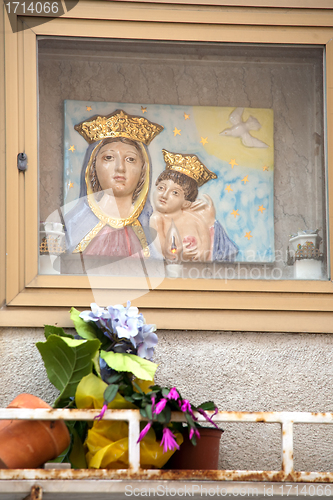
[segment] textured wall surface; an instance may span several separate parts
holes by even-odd
[[[212,332],[160,331],[154,360],[160,364],[156,379],[158,383],[178,387],[183,396],[198,404],[212,398],[221,410],[246,411],[333,411],[333,376],[332,372],[333,356],[333,336],[313,334],[246,333]],[[42,329],[0,329],[1,388],[0,405],[5,407],[19,392],[30,392],[52,403],[56,395],[54,388],[49,384],[44,367],[35,343],[44,339]],[[279,469],[281,461],[280,428],[278,424],[229,424],[223,426],[225,432],[221,439],[220,469]],[[295,468],[299,470],[333,470],[333,429],[328,426],[298,425],[295,429]]]

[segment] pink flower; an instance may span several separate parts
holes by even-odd
[[[138,443],[142,440],[149,430],[152,424],[153,423],[149,422],[148,423],[141,432],[138,439],[137,443]]]
[[[219,428],[216,423],[212,421],[212,420],[207,414],[205,411],[199,408],[198,410],[201,415],[203,415],[206,420],[212,424],[215,428],[219,429]],[[218,411],[216,407],[215,410],[212,416],[216,415],[217,411]]]
[[[198,430],[196,429],[191,428],[190,431],[189,435],[189,439],[191,440],[194,434],[195,434],[198,439],[200,439],[200,434]]]
[[[155,408],[155,412],[154,412],[156,415],[162,412],[164,409],[166,405],[167,401],[167,399],[163,398],[157,403]]]
[[[181,406],[181,411],[185,413],[187,411],[189,411],[190,414],[192,412],[191,405],[188,400],[183,400]]]
[[[152,413],[156,412],[155,411],[155,400],[156,400],[155,396],[153,396],[151,397],[152,405]]]
[[[94,416],[94,420],[98,420],[100,421],[103,417],[107,409],[107,404],[104,404],[102,408],[100,413],[95,418]]]
[[[167,396],[167,399],[178,400],[180,397],[175,387],[173,388],[172,388]]]
[[[197,421],[197,419],[194,414],[190,403],[188,400],[183,400],[180,405],[180,407],[181,411],[185,413],[187,411],[191,416],[193,420]]]
[[[172,432],[169,428],[165,427],[164,426],[163,432],[163,436],[160,445],[160,446],[164,445],[163,450],[164,453],[168,451],[168,450],[173,451],[175,448],[179,449],[179,445],[178,445]]]

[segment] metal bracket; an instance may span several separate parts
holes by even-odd
[[[27,161],[27,155],[24,153],[19,153],[17,156],[17,167],[19,171],[26,171],[28,166]]]
[[[42,500],[42,489],[40,486],[36,485],[33,485],[31,489],[30,494],[23,499],[24,500]]]

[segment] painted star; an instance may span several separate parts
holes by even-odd
[[[248,177],[248,175],[246,176],[242,179],[242,183],[243,181],[245,185],[247,181],[248,182],[249,182]]]
[[[92,107],[90,106],[86,106],[86,110],[89,111],[93,110],[92,109]]]
[[[201,137],[201,139],[200,143],[202,143],[202,145],[206,145],[204,144],[208,143],[208,137],[205,138]]]
[[[234,219],[235,218],[240,215],[238,212],[238,210],[233,210],[231,213],[231,215],[234,215]]]
[[[74,152],[75,150],[75,148],[73,144],[68,150]]]
[[[231,191],[233,191],[233,188],[232,190],[231,185],[229,185],[224,189],[228,191],[228,193]]]
[[[250,231],[246,233],[244,237],[248,238],[249,241],[250,239],[250,238],[254,237],[251,235],[251,231]]]
[[[73,182],[69,182],[69,189],[74,187],[74,186]]]
[[[143,114],[146,112],[147,112],[147,107],[145,107],[141,106],[141,110]]]
[[[232,170],[234,166],[237,165],[238,165],[235,160],[236,159],[233,159],[229,162],[230,166],[231,164]]]
[[[269,170],[268,166],[265,165],[263,168],[263,171],[268,171]]]
[[[177,135],[181,135],[181,129],[177,129],[176,126],[173,132],[174,133],[174,137]]]
[[[184,116],[185,120],[190,119],[190,115],[185,113],[184,111]]]
[[[265,210],[267,209],[263,207],[263,205],[261,205],[260,207],[259,205],[258,212],[259,210],[262,214],[264,210]]]

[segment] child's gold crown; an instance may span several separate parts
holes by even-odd
[[[74,127],[76,131],[80,133],[89,144],[108,138],[113,138],[122,137],[141,142],[148,146],[153,139],[163,130],[163,127],[150,121],[143,117],[126,114],[123,110],[118,110],[107,116],[95,116],[88,120],[80,123]]]
[[[167,170],[173,170],[182,173],[195,180],[199,188],[201,186],[211,179],[216,179],[217,175],[209,170],[199,159],[196,155],[184,155],[184,154],[168,152],[168,151],[164,149],[162,150]]]

